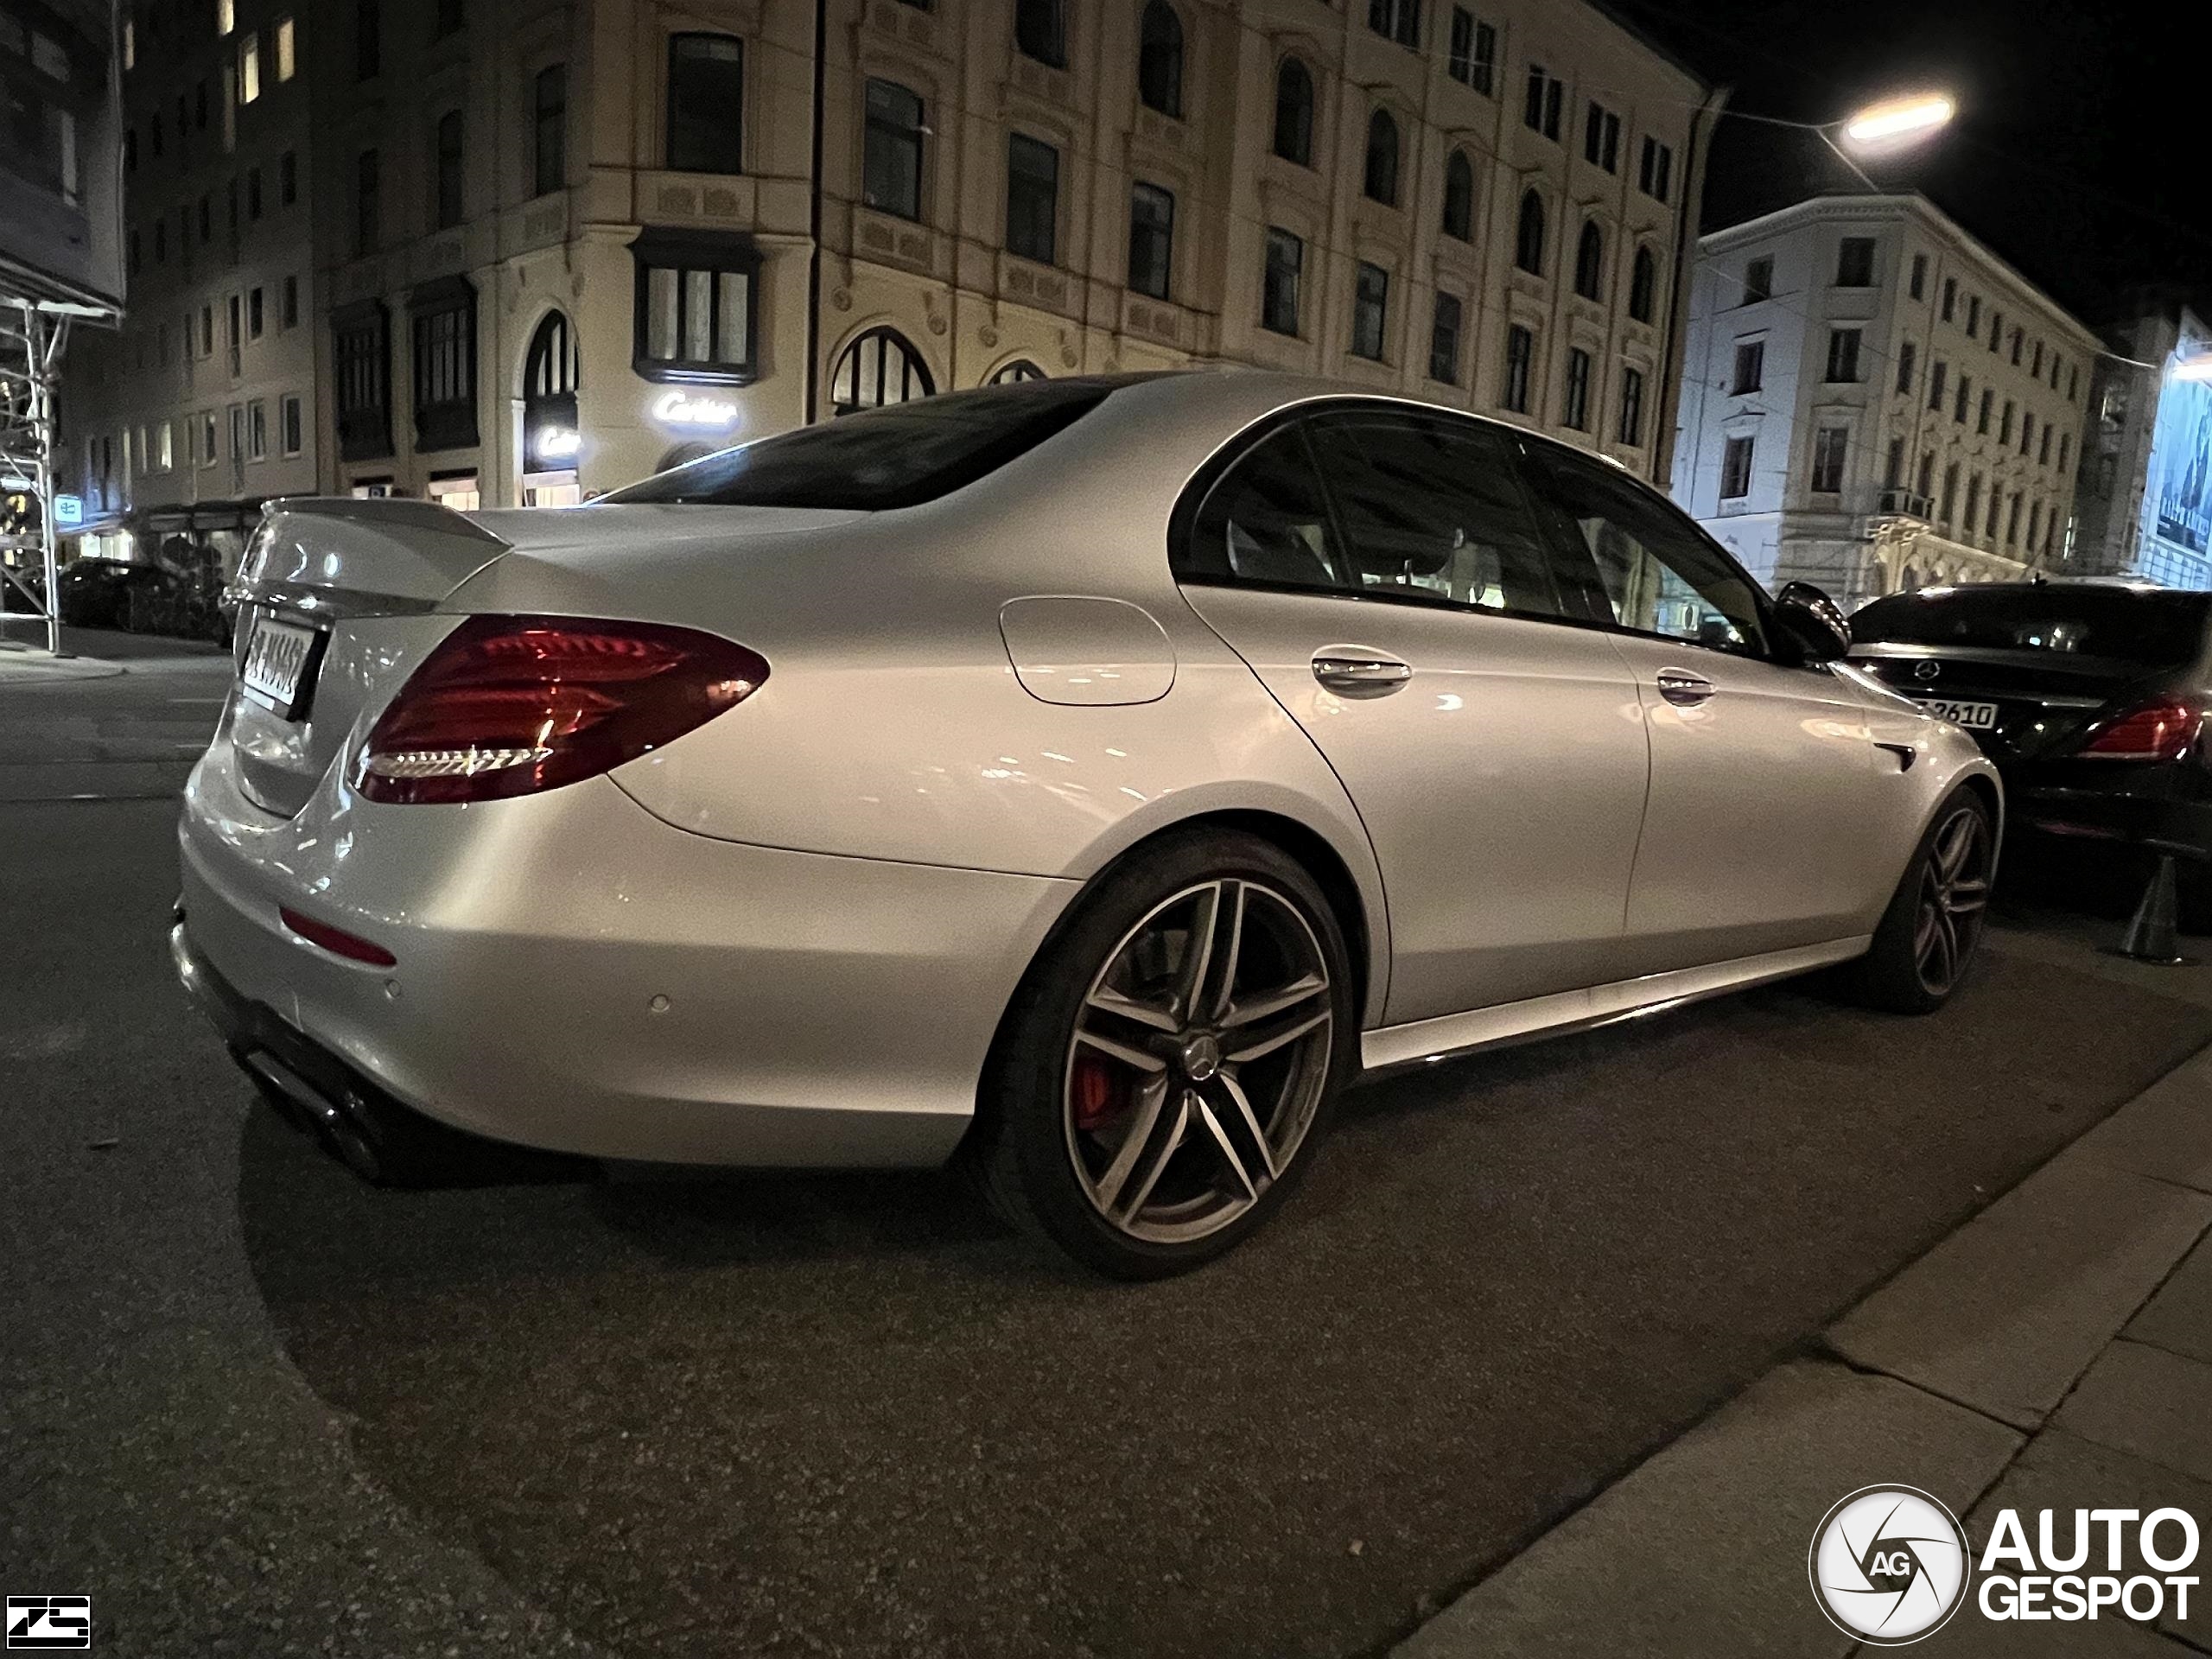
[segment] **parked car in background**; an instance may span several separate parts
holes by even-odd
[[[2080,841],[2172,853],[2180,861],[2183,922],[2191,931],[2212,931],[2212,742],[2204,728],[2212,701],[2212,594],[2102,581],[2042,581],[1927,588],[1876,600],[1853,616],[1851,660],[1904,695],[1969,730],[2006,778],[2012,828]]]
[[[1978,938],[2002,808],[1996,772],[1963,734],[1834,663],[1850,638],[1833,604],[1800,587],[1771,599],[1692,520],[1620,467],[1510,425],[1314,380],[1219,372],[1033,382],[916,400],[713,454],[575,510],[457,512],[408,499],[276,501],[242,563],[238,691],[185,791],[176,963],[245,1066],[372,1178],[439,1164],[427,1121],[586,1156],[763,1165],[929,1165],[963,1156],[1001,1210],[1106,1273],[1152,1277],[1198,1264],[1262,1224],[1307,1166],[1345,1079],[1834,966],[1875,1005],[1929,1013],[1959,985]]]

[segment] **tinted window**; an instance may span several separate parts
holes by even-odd
[[[1338,589],[1350,586],[1302,423],[1282,427],[1236,461],[1208,491],[1188,540],[1177,550],[1177,573],[1185,578],[1243,581],[1268,584]]]
[[[909,401],[716,453],[607,495],[607,503],[669,503],[890,510],[930,501],[976,481],[1058,434],[1097,406],[1113,390],[1109,385],[1064,380],[1036,381]]]
[[[1607,467],[1543,444],[1530,449],[1530,478],[1550,509],[1560,533],[1580,543],[1595,563],[1607,618],[1622,626],[1715,647],[1763,655],[1765,645],[1756,587],[1719,550],[1641,486]]]
[[[2203,593],[2132,591],[2123,588],[2057,588],[2028,590],[2010,588],[1927,590],[1877,600],[1853,614],[1851,629],[1855,641],[2006,650],[2038,650],[2161,667],[2177,666],[2195,659],[2200,649],[2212,596]]]

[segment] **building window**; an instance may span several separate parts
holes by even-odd
[[[2037,466],[2047,466],[2050,463],[2053,428],[2047,423],[2042,429],[2037,454]]]
[[[1902,436],[1891,439],[1888,451],[1883,481],[1885,489],[1895,490],[1902,486],[1906,442]]]
[[[1128,253],[1128,285],[1132,290],[1156,299],[1167,299],[1171,289],[1174,199],[1170,191],[1140,181],[1132,186]]]
[[[1592,363],[1590,352],[1575,346],[1567,353],[1562,415],[1563,423],[1572,429],[1587,431],[1589,425],[1589,391]]]
[[[246,297],[246,331],[248,339],[259,340],[264,333],[264,289],[258,285],[250,290]]]
[[[1920,497],[1923,510],[1932,490],[1934,459],[1932,451],[1923,452],[1918,466],[1916,493]]]
[[[1377,107],[1370,115],[1364,163],[1363,192],[1368,198],[1394,207],[1398,202],[1399,130],[1395,121],[1388,110]]]
[[[1298,236],[1279,227],[1269,226],[1267,234],[1262,313],[1262,326],[1274,333],[1295,337],[1299,333],[1303,255],[1303,242]]]
[[[1960,465],[1955,461],[1946,467],[1943,475],[1939,506],[1939,519],[1948,526],[1954,522],[1961,471]]]
[[[1672,151],[1670,147],[1648,136],[1643,141],[1640,156],[1639,188],[1644,194],[1663,202],[1670,199],[1671,187]]]
[[[247,33],[241,41],[238,49],[238,99],[241,105],[257,102],[261,94],[261,62],[258,31]]]
[[[1314,88],[1310,71],[1296,56],[1284,58],[1277,71],[1273,146],[1274,155],[1300,166],[1311,166],[1314,105]]]
[[[1369,0],[1369,26],[1372,31],[1410,49],[1419,49],[1419,0]]]
[[[434,229],[447,229],[461,224],[463,218],[463,115],[456,109],[440,118],[435,129],[435,194]]]
[[[2000,419],[1999,438],[2000,445],[2009,447],[2012,442],[2015,417],[2016,407],[2014,401],[2008,398],[2003,407]]]
[[[1635,321],[1648,323],[1653,321],[1656,295],[1656,260],[1649,246],[1638,246],[1632,259],[1628,304],[1629,316]]]
[[[465,0],[436,0],[433,38],[444,39],[460,32],[465,27]]]
[[[993,385],[1009,385],[1043,380],[1048,378],[1044,368],[1033,361],[1023,359],[1016,359],[1004,365],[989,377],[988,384]]]
[[[2013,492],[2010,499],[2005,540],[2008,545],[2018,545],[2023,497],[2019,492]]]
[[[367,149],[358,155],[355,183],[353,252],[357,257],[373,253],[380,245],[381,211],[379,152]]]
[[[1842,488],[1848,435],[1847,428],[1827,427],[1818,429],[1815,437],[1810,486],[1815,493],[1839,493]]]
[[[921,216],[922,148],[924,104],[918,94],[897,83],[871,79],[867,82],[863,168],[863,200],[868,207],[917,221]]]
[[[296,204],[297,191],[297,160],[296,152],[288,149],[280,156],[278,169],[280,205],[288,207]]]
[[[219,429],[213,411],[207,411],[200,418],[201,449],[199,463],[204,467],[212,467],[218,460]]]
[[[1910,394],[1913,385],[1916,363],[1916,345],[1910,340],[1899,343],[1897,354],[1895,391],[1901,394]]]
[[[1065,28],[1062,0],[1015,0],[1015,42],[1021,54],[1054,68],[1066,67]]]
[[[1978,472],[1968,475],[1965,504],[1964,527],[1970,534],[1980,516],[1980,505],[1982,499],[1983,478]]]
[[[476,306],[475,289],[464,278],[452,276],[416,288],[410,300],[413,340],[413,391],[416,448],[429,451],[474,446],[478,442]]]
[[[1926,254],[1916,254],[1912,257],[1909,285],[1910,297],[1916,301],[1924,298],[1928,260]]]
[[[1017,132],[1008,137],[1007,204],[1007,247],[1010,253],[1045,264],[1053,264],[1056,252],[1057,204],[1058,151],[1053,146]]]
[[[1764,340],[1738,340],[1735,349],[1733,368],[1730,386],[1731,395],[1741,395],[1760,390],[1763,385]]]
[[[722,174],[743,172],[744,42],[736,37],[720,34],[683,33],[670,36],[667,78],[666,165],[670,170]]]
[[[1460,337],[1463,310],[1461,300],[1455,296],[1440,290],[1435,295],[1428,368],[1429,378],[1442,384],[1458,385],[1460,376]]]
[[[2023,409],[2021,424],[2020,453],[2024,457],[2030,452],[2035,423],[2031,410]]]
[[[1472,166],[1464,150],[1454,149],[1447,160],[1443,200],[1442,233],[1463,242],[1471,240],[1474,180]]]
[[[1956,278],[1946,277],[1941,291],[1940,315],[1942,321],[1948,322],[1953,321],[1955,315],[1957,290]]]
[[[1611,174],[1618,171],[1618,149],[1621,120],[1617,113],[1609,111],[1592,100],[1586,108],[1584,149],[1586,161]]]
[[[288,457],[300,455],[303,448],[303,410],[302,398],[297,395],[285,395],[280,402],[280,441],[282,454]]]
[[[1858,377],[1858,337],[1860,334],[1856,327],[1832,327],[1827,334],[1827,379],[1832,380],[1856,380]]]
[[[249,221],[257,221],[262,215],[264,201],[262,174],[258,166],[250,169],[245,179],[246,207]]]
[[[1753,439],[1749,436],[1731,436],[1725,440],[1720,472],[1719,495],[1722,499],[1739,499],[1748,496],[1751,475]]]
[[[1963,425],[1967,422],[1971,398],[1972,383],[1970,377],[1961,373],[1959,378],[1954,399],[1954,423]]]
[[[1872,238],[1843,238],[1840,243],[1835,283],[1840,287],[1862,288],[1873,285],[1875,244]]]
[[[1579,237],[1573,275],[1574,292],[1580,296],[1595,302],[1601,297],[1604,251],[1603,233],[1594,220],[1586,220]]]
[[[1141,18],[1138,81],[1141,100],[1146,107],[1179,120],[1183,113],[1184,29],[1176,10],[1165,0],[1148,0]]]
[[[1351,350],[1354,355],[1378,362],[1382,360],[1387,315],[1389,276],[1382,268],[1362,261],[1356,268]]]
[[[250,461],[257,462],[266,460],[268,450],[268,431],[265,401],[253,398],[246,406],[248,442],[247,454]]]
[[[1643,372],[1635,366],[1624,366],[1623,370],[1617,436],[1621,444],[1633,448],[1642,446],[1643,408],[1644,378]]]
[[[1525,86],[1523,125],[1554,141],[1559,139],[1563,95],[1563,83],[1539,65],[1530,64]]]
[[[1450,76],[1486,96],[1493,93],[1496,55],[1496,29],[1491,24],[1480,22],[1465,8],[1454,6],[1452,15],[1447,65]]]
[[[355,68],[357,79],[365,80],[375,78],[381,73],[381,0],[355,0]]]
[[[1929,390],[1927,408],[1931,410],[1940,410],[1943,405],[1947,382],[1947,365],[1941,359],[1932,364],[1929,383]]]
[[[535,76],[533,89],[533,194],[542,196],[566,187],[565,138],[566,135],[566,67],[564,63],[548,66]]]
[[[635,266],[633,368],[643,378],[660,382],[748,383],[755,377],[755,297],[760,255],[751,238],[727,232],[647,230],[630,245]]]
[[[2057,465],[2062,475],[2068,470],[2070,461],[2070,434],[2062,434],[2059,442],[2058,459]]]
[[[296,275],[288,275],[283,279],[280,306],[280,327],[289,330],[297,326],[299,320],[298,296],[298,280]]]
[[[1520,203],[1516,242],[1516,264],[1522,270],[1537,276],[1542,275],[1545,252],[1545,210],[1541,198],[1533,188],[1525,191]]]
[[[1980,311],[1980,296],[1969,295],[1967,298],[1967,307],[1965,330],[1970,338],[1976,337],[1979,329]],[[2000,331],[2001,314],[1993,314],[1991,333],[1993,345]]]
[[[578,404],[579,363],[574,333],[565,312],[550,311],[537,324],[526,353],[524,373],[524,471],[534,474],[574,470],[579,445]]]
[[[1501,405],[1510,411],[1525,414],[1529,410],[1533,365],[1534,333],[1522,324],[1510,325],[1507,332],[1505,371],[1501,392]]]
[[[348,461],[390,455],[389,315],[381,302],[366,300],[334,312],[332,320],[336,387],[335,416],[340,459]],[[208,454],[212,460],[214,435],[211,416],[207,435]]]
[[[2018,365],[2022,359],[2023,339],[2023,331],[2016,327],[2012,330],[2010,359],[2014,365]]]
[[[934,394],[934,383],[918,353],[901,334],[888,327],[877,327],[862,334],[841,355],[832,375],[831,397],[834,413],[841,416],[862,409],[887,406]]]

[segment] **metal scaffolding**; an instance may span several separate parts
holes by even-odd
[[[34,298],[0,290],[0,480],[26,481],[39,507],[39,545],[43,569],[43,591],[35,591],[12,569],[0,564],[0,579],[32,603],[35,615],[44,620],[48,651],[61,656],[59,608],[57,493],[54,463],[56,443],[55,398],[60,364],[73,320],[114,321],[114,312],[74,302]]]

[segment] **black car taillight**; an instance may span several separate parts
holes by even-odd
[[[2197,705],[2177,697],[2161,697],[2093,727],[2089,737],[2078,752],[2082,757],[2110,760],[2171,761],[2183,757],[2196,742],[2204,719],[2204,711]]]
[[[747,698],[768,677],[768,664],[756,652],[716,635],[667,625],[546,616],[470,617],[428,655],[373,727],[356,767],[356,786],[369,799],[390,803],[471,803],[535,793],[600,774],[665,744]]]

